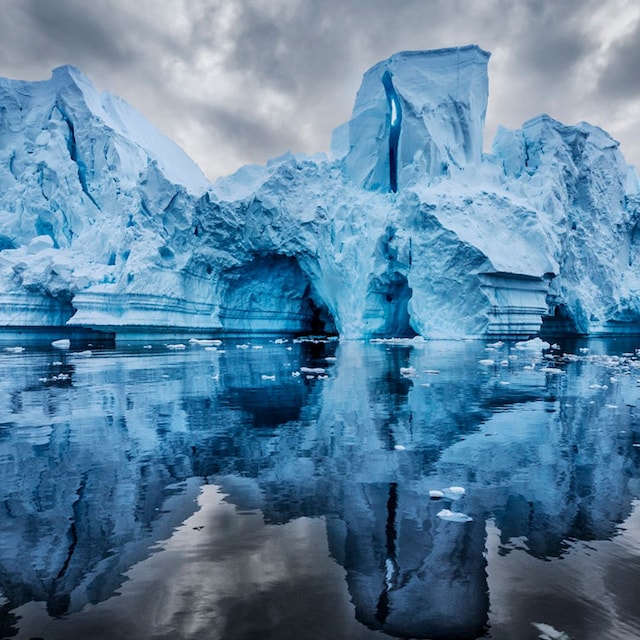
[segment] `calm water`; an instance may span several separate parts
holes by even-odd
[[[230,340],[213,351],[194,345],[175,351],[163,345],[86,353],[28,348],[22,353],[0,352],[0,635],[19,638],[244,639],[492,638],[526,640],[547,636],[580,640],[624,640],[640,637],[640,362],[633,354],[640,343],[590,342],[588,352],[562,345],[578,356],[553,360],[506,345],[487,350],[485,343],[439,342],[414,345],[342,343],[261,343],[242,348]],[[454,486],[467,490],[461,499],[430,500],[428,492]],[[471,517],[469,522],[449,521],[437,515],[445,509]]]

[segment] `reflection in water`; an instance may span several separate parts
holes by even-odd
[[[620,531],[639,493],[640,435],[636,404],[639,361],[631,356],[544,359],[540,353],[473,343],[362,344],[358,343],[265,344],[240,349],[232,341],[215,351],[193,346],[174,352],[159,344],[149,349],[78,353],[34,351],[0,354],[0,599],[2,637],[64,637],[91,628],[90,637],[113,637],[112,629],[89,622],[91,611],[99,611],[103,624],[120,624],[133,637],[220,637],[319,637],[510,638],[538,638],[534,622],[553,625],[577,639],[621,637],[621,628],[638,636],[640,624],[627,584],[640,582],[640,534]],[[615,600],[615,616],[600,604],[584,614],[585,588],[576,583],[587,544],[597,556],[608,600]],[[157,605],[135,600],[152,566],[156,585],[165,574],[162,625]],[[462,501],[430,501],[429,491],[456,485],[467,488]],[[217,485],[227,498],[216,502],[213,527],[201,483]],[[448,522],[435,516],[443,507],[470,514],[472,523]],[[319,615],[312,633],[309,611],[342,611],[338,625]],[[211,563],[207,577],[193,570],[182,575],[177,566]],[[618,545],[629,539],[624,556]],[[318,541],[322,522],[325,543]]]

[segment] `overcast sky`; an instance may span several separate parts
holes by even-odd
[[[0,75],[20,79],[47,79],[53,67],[70,63],[81,69],[99,88],[120,95],[187,151],[211,180],[249,162],[261,163],[286,151],[314,153],[328,150],[332,129],[348,119],[362,75],[372,65],[397,51],[449,47],[474,43],[491,52],[485,148],[489,149],[498,123],[513,129],[543,111],[569,125],[584,120],[603,127],[619,140],[628,162],[640,167],[640,3],[635,0],[74,0],[0,0]]]

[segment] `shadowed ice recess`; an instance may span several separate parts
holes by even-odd
[[[591,342],[563,357],[562,350],[523,349],[513,344],[404,341],[372,343],[325,341],[225,342],[221,344],[145,345],[134,349],[0,350],[0,623],[3,637],[180,638],[480,638],[535,640],[552,631],[579,640],[616,639],[639,636],[640,532],[640,426],[638,413],[640,360],[633,344]]]

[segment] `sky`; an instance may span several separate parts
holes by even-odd
[[[90,0],[0,0],[0,76],[28,80],[46,80],[54,67],[69,63],[79,68],[99,89],[119,95],[186,150],[212,181],[248,163],[262,163],[287,151],[309,153],[329,150],[332,129],[348,120],[363,73],[371,66],[395,52],[477,44],[492,54],[489,64],[489,94],[484,147],[488,152],[498,125],[516,129],[528,119],[544,112],[568,125],[585,120],[603,128],[619,141],[627,162],[640,168],[640,3],[635,0]]]

